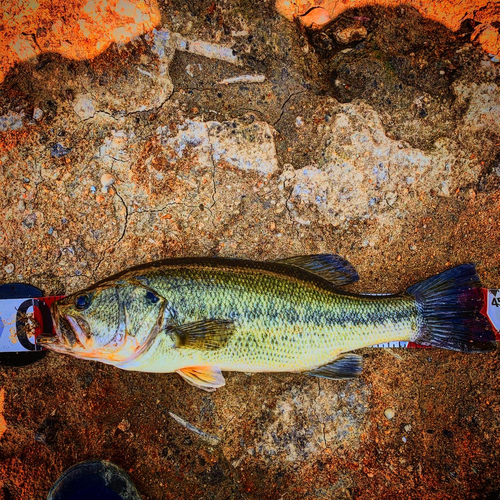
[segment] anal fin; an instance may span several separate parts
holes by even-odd
[[[187,367],[177,371],[178,374],[187,382],[191,385],[208,392],[213,392],[218,388],[225,386],[225,380],[219,367],[208,367]]]
[[[322,366],[310,371],[306,372],[308,375],[322,378],[335,379],[333,380],[349,379],[358,377],[362,371],[362,357],[358,355],[349,353],[342,355],[329,364]]]

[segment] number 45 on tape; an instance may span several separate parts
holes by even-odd
[[[500,289],[483,289],[486,305],[486,311],[482,311],[489,319],[495,329],[497,334],[500,332]],[[498,335],[497,338],[498,341]]]

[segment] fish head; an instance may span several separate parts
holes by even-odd
[[[154,339],[163,321],[166,302],[159,294],[139,282],[116,281],[82,291],[55,302],[52,307],[52,314],[57,336],[40,336],[38,342],[49,349],[69,354],[79,358],[100,360],[105,363],[117,365],[133,359],[146,349]]]

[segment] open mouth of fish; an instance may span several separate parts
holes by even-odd
[[[85,341],[87,338],[81,326],[75,319],[68,316],[62,316],[56,313],[53,313],[54,319],[54,323],[56,327],[56,335],[48,334],[43,334],[37,337],[37,344],[45,348],[51,349],[72,348],[78,347],[83,348],[85,347]]]

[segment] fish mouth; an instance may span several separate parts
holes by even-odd
[[[69,328],[65,329],[71,331],[73,339],[80,343],[84,347],[88,347],[89,342],[89,338],[86,334],[79,321],[71,316],[67,315],[61,318],[63,323],[69,325]]]
[[[37,337],[37,344],[45,348],[56,350],[69,350],[85,348],[84,340],[88,340],[80,324],[73,318],[69,316],[64,316],[57,313],[54,313],[54,326],[55,324],[56,335],[43,334]]]

